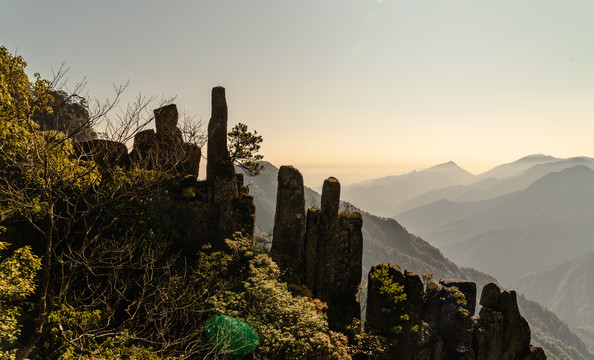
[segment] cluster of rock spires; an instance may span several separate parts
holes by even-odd
[[[272,251],[279,266],[293,274],[293,281],[300,285],[306,285],[314,297],[325,301],[328,305],[328,320],[331,328],[342,331],[356,318],[360,318],[360,306],[356,296],[362,273],[362,253],[363,249],[362,218],[360,213],[339,212],[340,196],[340,184],[336,178],[330,177],[324,181],[321,200],[321,209],[309,208],[306,217],[303,178],[301,173],[292,166],[281,166],[278,175],[277,201],[273,234]]]
[[[397,265],[381,263],[370,269],[365,329],[372,329],[392,340],[392,344],[386,353],[388,359],[417,360],[439,360],[443,359],[484,360],[545,360],[546,356],[541,348],[530,345],[530,329],[526,320],[521,316],[517,304],[515,291],[503,291],[494,283],[488,284],[483,288],[479,304],[483,306],[478,314],[474,317],[476,302],[476,283],[459,279],[440,279],[439,284],[430,279],[425,286],[418,275],[409,271],[403,272]],[[407,299],[395,305],[381,290],[377,281],[373,281],[372,274],[382,269],[387,269],[387,275],[393,282],[403,285]],[[387,323],[389,312],[398,308],[411,316],[408,320],[409,324],[401,333],[395,334],[392,329],[393,324]]]
[[[365,329],[380,333],[392,342],[384,358],[408,360],[545,360],[546,356],[541,348],[530,345],[530,328],[519,312],[514,291],[502,291],[493,282],[483,288],[480,303],[482,307],[478,315],[473,317],[476,304],[476,286],[473,282],[457,279],[441,279],[438,285],[430,279],[425,286],[418,275],[392,264],[378,264],[370,270]],[[227,107],[224,87],[215,87],[212,91],[212,114],[208,128],[207,176],[205,181],[197,181],[201,152],[200,146],[183,142],[181,131],[177,126],[178,114],[175,104],[155,109],[156,130],[145,130],[135,135],[133,151],[129,153],[124,143],[98,139],[77,143],[76,148],[80,157],[94,160],[103,171],[117,167],[128,168],[132,166],[146,169],[172,172],[184,179],[183,186],[193,194],[188,200],[195,205],[197,221],[193,225],[196,242],[224,246],[224,241],[237,231],[253,238],[255,219],[255,206],[241,174],[236,174],[227,147]],[[305,209],[303,178],[300,172],[291,166],[282,166],[279,171],[276,209],[272,251],[280,267],[293,274],[293,281],[308,288],[313,296],[328,303],[328,321],[332,329],[345,331],[353,319],[360,318],[360,305],[356,297],[361,279],[363,243],[361,213],[339,212],[340,182],[331,176],[323,184],[321,207]],[[397,304],[372,280],[371,275],[380,268],[386,269],[391,282],[402,285],[407,298]],[[405,311],[410,326],[396,334],[389,315],[390,311]]]
[[[243,185],[243,174],[236,174],[227,146],[227,106],[224,87],[214,87],[212,91],[212,113],[208,127],[207,173],[205,181],[197,181],[202,150],[198,145],[184,142],[181,131],[178,127],[178,112],[175,103],[154,110],[156,131],[151,129],[142,131],[134,136],[133,150],[129,153],[125,144],[109,140],[97,139],[76,143],[79,157],[94,160],[105,174],[118,166],[125,169],[132,167],[172,173],[183,180],[181,185],[193,195],[188,199],[193,203],[198,221],[191,225],[193,238],[202,244],[208,242],[216,246],[224,247],[224,240],[231,237],[236,232],[241,232],[248,236],[253,237],[255,222],[255,205],[247,187]]]

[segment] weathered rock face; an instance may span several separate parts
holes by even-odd
[[[322,216],[328,218],[328,222],[337,218],[340,202],[340,197],[341,187],[339,181],[333,177],[329,177],[324,181],[322,191],[321,202],[321,206]]]
[[[322,191],[320,217],[320,233],[318,241],[317,266],[318,268],[315,281],[315,286],[313,290],[314,296],[330,304],[333,284],[334,266],[334,260],[340,255],[336,252],[338,247],[339,238],[338,229],[338,211],[340,199],[340,184],[336,178],[330,177],[324,181]]]
[[[134,137],[134,146],[130,156],[132,162],[136,167],[144,169],[152,170],[156,168],[156,161],[158,153],[156,134],[153,129],[148,129],[137,133]]]
[[[82,160],[95,161],[101,170],[107,170],[112,169],[118,166],[124,169],[130,168],[130,160],[126,146],[121,143],[113,141],[100,139],[94,139],[92,140],[84,141],[75,143],[75,148],[77,156]]]
[[[253,237],[255,228],[256,210],[253,197],[249,193],[249,188],[244,185],[244,179],[243,174],[239,173],[236,176],[238,194],[238,198],[236,202],[236,206],[234,212],[235,216],[234,220],[235,230]]]
[[[224,87],[216,87],[212,89],[212,97],[211,102],[212,106],[211,117],[208,126],[207,169],[207,181],[214,182],[220,180],[226,181],[235,176],[234,166],[230,159],[229,152],[227,146],[227,132],[228,112]]]
[[[136,134],[134,138],[134,147],[130,155],[130,157],[135,166],[150,170],[155,170],[173,173],[181,177],[188,175],[198,176],[201,153],[200,147],[194,144],[184,143],[181,131],[177,126],[178,120],[178,112],[175,104],[171,104],[154,110],[156,128],[156,132],[151,129],[142,131]]]
[[[329,322],[336,329],[346,329],[352,322],[353,318],[359,318],[360,314],[360,304],[356,297],[358,290],[362,274],[362,256],[363,246],[362,225],[363,221],[360,213],[352,212],[340,212],[338,218],[338,233],[336,246],[333,251],[335,255],[333,259],[332,276],[332,283],[329,302],[332,306],[328,310],[328,316]]]
[[[316,208],[309,208],[307,211],[306,227],[305,242],[305,255],[304,259],[305,267],[305,284],[310,290],[314,291],[316,282],[318,267],[317,260],[318,262],[318,246],[320,234],[320,211]]]
[[[291,166],[281,166],[278,173],[277,199],[273,234],[272,253],[276,255],[275,259],[281,268],[292,267],[297,273],[305,274],[304,261],[305,259],[304,254],[305,248],[304,244],[305,236],[305,203],[303,178],[299,170]],[[304,282],[303,278],[300,282]]]
[[[237,177],[227,149],[227,107],[224,88],[217,87],[212,90],[212,115],[208,128],[208,157],[206,181],[197,181],[201,156],[201,148],[197,145],[183,142],[182,132],[178,127],[178,113],[176,105],[172,104],[154,110],[156,131],[151,129],[142,131],[135,135],[133,149],[129,156],[125,144],[104,140],[94,140],[78,143],[76,147],[81,157],[94,160],[103,169],[111,169],[117,166],[127,168],[132,164],[139,168],[174,173],[181,181],[181,198],[194,204],[192,213],[196,215],[196,223],[187,227],[188,237],[194,245],[209,242],[218,247],[224,248],[224,239],[232,237],[236,231],[253,237],[255,222],[255,205],[247,187],[243,186],[242,177]],[[186,247],[193,244],[181,244]]]
[[[181,140],[181,138],[177,137],[178,133],[177,122],[178,124],[178,113],[177,108],[175,104],[171,104],[160,108],[155,110],[154,109],[156,133],[160,136],[163,137],[171,138],[175,140]]]
[[[366,328],[378,331],[392,340],[392,344],[385,354],[385,359],[425,359],[429,360],[446,359],[489,360],[545,360],[546,356],[541,348],[530,345],[530,330],[527,322],[520,314],[516,301],[516,295],[514,291],[501,292],[498,286],[492,283],[485,286],[482,293],[480,303],[482,307],[478,316],[472,317],[476,299],[476,288],[474,283],[458,279],[441,279],[439,285],[431,280],[427,282],[426,290],[423,290],[422,284],[418,276],[407,271],[403,273],[397,265],[389,264],[378,264],[370,270],[369,280]],[[394,303],[378,285],[382,283],[372,279],[372,274],[381,273],[393,282],[402,285],[407,299]],[[391,330],[402,314],[407,314],[411,322],[403,325],[404,331],[397,334]],[[416,331],[405,331],[414,326]]]
[[[475,341],[477,348],[477,359],[541,359],[543,354],[541,349],[530,346],[530,329],[528,323],[521,315],[518,308],[515,291],[502,291],[494,284],[488,284],[483,290],[480,302],[483,306],[475,320]],[[495,358],[493,353],[498,353],[499,357]]]
[[[209,233],[215,245],[224,245],[224,239],[230,237],[237,228],[235,221],[236,202],[239,197],[238,188],[233,164],[230,158],[227,146],[227,107],[224,88],[215,86],[212,90],[212,112],[208,127],[207,168],[207,181],[211,187],[210,205]]]
[[[328,303],[328,318],[331,329],[344,331],[353,319],[360,316],[359,304],[356,296],[361,277],[363,240],[362,235],[362,216],[357,213],[339,213],[340,193],[340,184],[337,179],[331,177],[325,180],[322,192],[321,209],[309,208],[306,218],[304,212],[305,204],[302,177],[298,170],[288,166],[282,166],[279,171],[278,179],[277,202],[272,249],[277,257],[277,263],[283,268],[292,267],[292,272],[297,274],[293,280],[307,286],[315,297]]]

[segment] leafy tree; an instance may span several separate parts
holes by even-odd
[[[21,332],[22,324],[18,324],[18,319],[23,311],[25,303],[25,299],[32,294],[35,288],[35,276],[40,267],[40,259],[32,253],[30,247],[23,247],[9,252],[7,243],[0,242],[0,344],[0,359],[14,359],[16,352],[16,341]],[[12,253],[6,256],[6,252]]]
[[[261,135],[257,135],[257,131],[249,132],[247,125],[241,123],[237,123],[228,134],[228,144],[231,160],[237,165],[245,171],[248,175],[252,176],[259,175],[264,166],[257,162],[263,159],[263,156],[257,153],[263,140]]]
[[[159,190],[159,186],[170,177],[157,172],[135,171],[126,174],[119,168],[108,174],[100,174],[95,163],[90,161],[82,161],[75,155],[72,139],[86,128],[81,127],[68,134],[53,130],[44,130],[32,120],[38,112],[51,115],[56,99],[51,82],[41,79],[36,73],[36,82],[29,82],[24,70],[26,65],[22,58],[11,55],[3,46],[0,50],[0,223],[13,229],[32,228],[31,236],[22,241],[32,244],[41,258],[41,268],[38,274],[38,285],[34,296],[35,302],[22,317],[28,324],[15,343],[15,359],[23,359],[29,356],[41,338],[46,337],[52,327],[49,320],[53,312],[65,305],[78,305],[75,291],[77,282],[84,282],[75,275],[82,269],[93,269],[97,266],[105,266],[105,258],[112,259],[108,266],[133,266],[134,262],[126,258],[131,250],[121,246],[117,238],[118,248],[104,246],[110,243],[101,236],[118,220],[117,213],[105,214],[109,209],[114,210],[114,204],[122,204],[134,199],[139,200],[149,198]],[[116,309],[110,309],[104,316],[108,319]],[[140,269],[146,271],[152,271],[150,263]],[[97,301],[107,301],[106,297],[99,297]],[[74,107],[79,109],[83,106],[80,102]],[[95,331],[94,335],[100,335],[102,331]],[[110,291],[116,292],[112,285]]]

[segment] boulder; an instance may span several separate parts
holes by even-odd
[[[77,155],[81,160],[94,161],[102,171],[114,169],[118,166],[126,170],[131,164],[127,148],[124,143],[102,139],[94,139],[75,143],[74,147]]]
[[[177,127],[178,121],[178,113],[177,108],[175,104],[170,104],[154,110],[156,132],[159,136],[163,137],[172,138],[177,138],[181,133]]]

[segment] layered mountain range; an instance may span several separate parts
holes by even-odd
[[[420,274],[433,273],[434,278],[451,277],[468,279],[476,282],[479,288],[488,282],[496,282],[495,278],[473,268],[460,266],[446,258],[439,249],[431,245],[420,237],[412,234],[394,219],[375,216],[369,212],[362,211],[363,217],[363,279],[371,267],[380,262],[389,262],[398,264],[403,268]],[[549,359],[594,359],[594,355],[588,349],[585,343],[577,336],[576,332],[551,312],[534,302],[520,296],[518,302],[532,329],[533,342],[543,347]],[[278,169],[270,163],[264,163],[265,169],[260,176],[245,179],[256,204],[256,222],[257,232],[264,234],[270,233],[273,227],[276,198],[276,186]],[[308,206],[320,204],[320,194],[306,187],[305,196]],[[529,169],[529,165],[516,164],[516,165],[500,168],[499,173],[522,173],[522,167]],[[428,173],[432,177],[442,176],[444,170],[457,166],[451,162],[437,167]],[[582,327],[580,334],[587,340],[588,329]],[[530,164],[538,159],[530,157],[522,161]],[[343,202],[341,206],[352,210],[353,205]],[[502,262],[501,267],[507,266],[508,262],[506,257]],[[540,159],[550,160],[547,156]],[[415,177],[424,172],[419,171]]]

